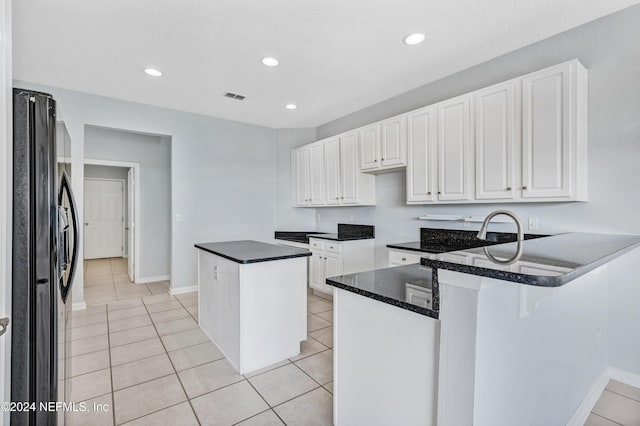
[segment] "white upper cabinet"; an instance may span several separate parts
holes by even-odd
[[[470,171],[470,146],[471,128],[470,105],[471,95],[466,95],[436,104],[438,119],[438,173],[439,178],[438,193],[438,199],[443,201],[456,200],[467,200],[471,199],[469,179]]]
[[[317,142],[310,145],[309,156],[309,199],[312,206],[325,204],[325,170],[324,147],[324,142]]]
[[[380,128],[379,123],[375,123],[375,124],[364,127],[358,131],[360,158],[360,170],[369,170],[378,168],[380,165]]]
[[[292,151],[292,167],[293,197],[295,206],[375,205],[375,174],[406,167],[407,204],[430,204],[587,201],[588,72],[576,58],[570,61],[347,132],[337,136]]]
[[[335,137],[326,140],[324,143],[325,178],[326,188],[326,205],[340,205],[341,189],[340,143],[339,138]]]
[[[569,198],[581,200],[586,199],[586,158],[587,96],[588,92],[586,70],[578,61],[576,60],[530,74],[522,78],[522,136],[522,198],[550,199]]]
[[[516,99],[519,82],[512,80],[476,92],[474,98],[475,120],[475,157],[476,161],[475,178],[476,186],[475,198],[481,200],[506,200],[515,198],[516,187],[519,183],[518,175],[520,168],[520,163],[515,160],[521,140],[517,124],[519,116]]]
[[[401,115],[396,117],[390,118],[374,124],[363,127],[358,130],[359,147],[359,164],[361,172],[375,173],[393,170],[406,166],[407,159],[406,148],[407,141],[406,137],[407,127],[406,115]]]
[[[342,204],[357,204],[359,200],[359,182],[358,157],[358,133],[354,131],[344,134],[339,137],[340,143],[341,180],[342,180],[340,200]]]
[[[351,205],[375,205],[375,175],[361,173],[359,168],[358,131],[352,131],[292,150],[292,181],[293,205],[297,207],[317,207]]]
[[[292,155],[293,201],[295,206],[307,206],[310,204],[309,189],[309,145],[292,151]]]
[[[381,139],[381,154],[380,163],[382,167],[401,166],[406,166],[406,143],[407,145],[406,134],[407,122],[406,115],[402,115],[385,120],[380,123]]]
[[[436,155],[436,128],[435,109],[431,107],[426,107],[408,114],[407,119],[407,149],[408,153],[407,172],[407,203],[422,202],[429,202],[434,200],[434,194],[437,190],[436,185],[437,180],[436,171],[437,166]]]

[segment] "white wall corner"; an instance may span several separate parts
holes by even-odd
[[[156,282],[163,281],[168,281],[172,278],[171,277],[170,275],[163,275],[159,276],[142,277],[135,280],[135,284],[140,284]]]
[[[637,388],[640,388],[640,375],[635,373],[630,372],[617,368],[609,366],[607,369],[608,373],[608,378],[618,381]]]
[[[170,288],[169,293],[171,295],[175,295],[193,292],[196,292],[198,289],[198,287],[199,286],[196,285],[192,286],[181,287],[173,288],[175,287]]]

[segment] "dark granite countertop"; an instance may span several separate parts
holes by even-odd
[[[309,237],[335,241],[348,241],[368,239],[375,239],[375,227],[370,225],[344,224],[338,224],[338,233],[325,233],[318,235],[312,235]]]
[[[476,237],[478,231],[455,230],[428,228],[421,228],[421,240],[412,242],[388,244],[388,248],[429,253],[440,253],[474,248],[505,243],[515,241],[517,237],[515,233],[497,232],[488,232],[485,240],[481,240]],[[529,234],[524,235],[525,240],[539,238],[548,236],[549,235]]]
[[[437,281],[432,279],[432,269],[416,264],[411,265],[380,269],[364,272],[328,278],[326,281],[328,285],[348,291],[408,310],[437,319],[439,307],[439,297]],[[432,298],[431,309],[415,303],[411,303],[409,295],[417,293],[423,295],[425,291],[430,293]]]
[[[314,238],[336,241],[350,241],[357,240],[372,239],[376,237],[372,236],[367,236],[348,234],[330,233],[332,234],[326,234],[312,235],[309,237]]]
[[[439,254],[421,260],[422,265],[436,269],[444,269],[524,284],[547,287],[558,287],[571,281],[635,248],[640,247],[640,236],[632,235],[615,235],[584,233],[569,233],[523,241],[523,254],[517,262],[511,265],[502,265],[492,262],[484,253],[482,247]],[[500,259],[507,259],[515,255],[517,243],[508,243],[486,247],[489,252]]]
[[[305,244],[309,244],[309,237],[315,237],[325,233],[312,231],[311,232],[305,231],[275,231],[274,238],[275,239],[294,242]]]
[[[265,243],[251,240],[243,240],[239,241],[232,241],[195,244],[195,247],[213,254],[241,264],[246,264],[310,256],[311,252],[305,249]]]

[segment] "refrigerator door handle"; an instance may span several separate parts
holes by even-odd
[[[77,211],[73,193],[70,186],[70,182],[65,171],[63,171],[62,174],[60,191],[58,197],[58,205],[62,205],[64,193],[66,193],[68,198],[71,213],[73,238],[72,252],[70,261],[68,278],[66,284],[64,281],[64,275],[60,280],[60,289],[63,302],[66,302],[70,288],[71,287],[76,270],[77,264],[77,253],[78,237],[79,233],[78,228],[78,222]]]
[[[10,321],[8,317],[4,317],[6,318],[0,318],[0,328],[1,326],[0,332],[0,336],[4,335],[6,331]]]

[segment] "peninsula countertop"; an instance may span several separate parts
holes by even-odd
[[[331,286],[367,297],[375,300],[437,319],[439,307],[439,296],[437,284],[437,280],[433,280],[433,269],[417,264],[386,268],[327,278],[326,282]],[[429,304],[419,303],[427,299],[431,299]],[[412,297],[417,294],[421,297]]]
[[[244,264],[273,261],[278,260],[310,256],[311,252],[305,249],[296,248],[287,246],[271,244],[252,240],[241,240],[235,241],[203,243],[194,244],[196,248],[200,249],[227,259],[237,263]]]
[[[587,273],[640,246],[640,235],[618,235],[583,233],[569,233],[523,241],[523,253],[518,261],[510,265],[501,265],[490,260],[485,254],[483,247],[432,255],[428,258],[422,257],[421,265],[437,269],[448,270],[541,287],[559,287]],[[505,243],[484,248],[495,257],[502,259],[509,259],[516,253],[517,243]]]

